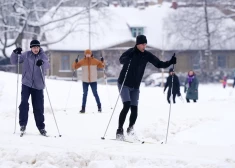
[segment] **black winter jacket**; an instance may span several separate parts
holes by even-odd
[[[124,84],[126,86],[137,89],[141,86],[140,85],[145,69],[146,65],[148,62],[152,63],[155,67],[160,68],[166,68],[170,66],[171,65],[169,62],[169,61],[164,62],[159,60],[156,56],[149,52],[145,50],[144,52],[139,51],[139,50],[136,46],[133,48],[131,48],[124,52],[121,56],[119,60],[122,65],[123,63],[123,66],[118,79],[119,84],[122,84],[124,80],[126,72],[127,72],[127,75]],[[127,71],[128,65],[129,67],[128,73]],[[129,65],[130,62],[130,67]]]
[[[173,81],[173,92],[172,90],[173,94],[180,94],[180,83],[177,75],[174,74]],[[172,75],[169,75],[166,82],[164,90],[165,91],[167,87],[169,87],[168,90],[169,93],[171,91],[172,83]]]

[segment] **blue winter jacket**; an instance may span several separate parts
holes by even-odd
[[[49,69],[49,63],[47,55],[45,53],[41,47],[39,53],[35,55],[32,51],[27,51],[19,55],[14,53],[14,51],[11,55],[11,64],[17,64],[18,62],[18,56],[19,58],[19,63],[22,63],[22,84],[35,89],[40,90],[44,89],[45,87],[45,82],[44,84],[45,79],[46,69]],[[42,73],[39,67],[36,65],[37,60],[38,60],[41,59],[45,62],[44,63],[41,67],[42,69]]]

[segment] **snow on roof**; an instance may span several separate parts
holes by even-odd
[[[182,11],[181,7],[176,10],[170,8],[171,4],[165,2],[160,6],[156,5],[147,7],[143,10],[139,10],[138,8],[126,7],[103,7],[100,12],[94,9],[91,10],[91,49],[96,50],[108,48],[129,41],[135,41],[135,38],[131,35],[130,27],[144,27],[144,33],[147,37],[148,45],[157,49],[172,50],[203,49],[206,45],[205,38],[198,38],[193,44],[188,40],[180,40],[180,35],[177,33],[169,35],[168,31],[174,31],[174,25],[167,19],[171,14],[176,16]],[[84,50],[89,48],[89,36],[88,13],[84,11],[82,14],[60,23],[55,23],[47,26],[46,29],[51,30],[46,33],[47,41],[54,41],[62,37],[64,32],[65,33],[72,28],[73,32],[70,34],[60,42],[49,45],[49,49],[54,50]],[[235,45],[232,45],[231,40],[226,42],[218,43],[218,38],[222,40],[228,38],[228,27],[235,26],[233,19],[225,19],[221,22],[220,26],[214,27],[214,29],[221,29],[222,34],[212,34],[212,49],[235,49]],[[50,13],[44,16],[44,21],[49,19],[53,20],[76,12],[84,10],[84,8],[78,7],[63,7],[58,10],[54,16],[50,18]],[[216,16],[221,16],[223,15],[218,9],[210,7],[208,10],[215,13]],[[198,8],[188,8],[185,10],[195,10],[200,11]],[[205,35],[204,27],[201,27],[201,33]],[[214,25],[209,26],[213,28]]]
[[[126,42],[130,41],[135,40],[131,35],[131,33],[128,28],[128,26],[123,18],[114,14],[110,15],[111,11],[104,8],[101,14],[95,10],[91,10],[91,29],[90,33],[91,37],[91,49],[96,50],[105,48]],[[63,36],[62,32],[66,33],[72,26],[73,32],[64,39],[61,42],[49,45],[49,49],[54,50],[84,50],[89,48],[89,22],[87,17],[88,13],[84,13],[78,16],[72,18],[61,23],[57,23],[47,26],[46,28],[51,30],[46,33],[46,38],[47,36],[48,41],[52,41],[58,39]],[[72,14],[79,10],[83,10],[80,8],[76,8],[62,7],[59,12],[63,12],[64,16],[69,13]],[[54,15],[57,17],[60,15]]]

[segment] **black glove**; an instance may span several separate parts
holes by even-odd
[[[39,66],[43,65],[44,61],[41,59],[39,59],[36,63],[37,66]]]
[[[102,56],[100,60],[102,61],[100,62],[104,62],[104,58]]]
[[[177,95],[179,98],[181,95],[180,91]]]
[[[175,56],[175,53],[174,53],[170,61],[168,62],[171,64],[176,64],[177,62],[177,60]]]
[[[14,50],[12,51],[16,54],[21,54],[22,50],[22,49],[23,48],[19,47]]]
[[[76,61],[75,62],[77,63],[78,62],[78,58],[74,60]]]

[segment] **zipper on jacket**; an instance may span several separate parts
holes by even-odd
[[[26,74],[26,70],[23,75],[22,79],[22,81],[25,76]]]
[[[35,64],[36,56],[35,54],[34,64],[33,65],[32,78],[32,84],[31,88],[33,87],[34,81],[34,77],[33,79],[34,74],[34,70]]]
[[[91,72],[90,67],[91,62],[90,64],[91,61],[89,57],[88,59],[88,81],[91,82],[90,77],[91,73],[90,75]]]

